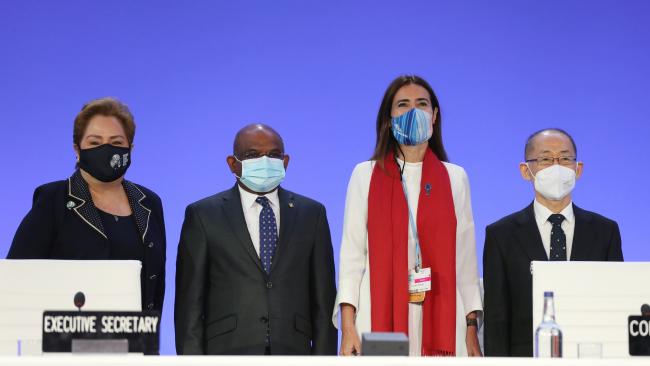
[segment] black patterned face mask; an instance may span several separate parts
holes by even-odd
[[[111,182],[123,176],[126,172],[131,163],[130,148],[116,146],[109,144],[106,144],[87,149],[80,149],[80,154],[79,167],[95,178],[103,182]]]

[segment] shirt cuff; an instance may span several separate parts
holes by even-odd
[[[334,325],[338,330],[339,326],[339,321],[338,319],[340,311],[340,305],[345,303],[349,304],[353,306],[358,310],[359,299],[360,293],[359,285],[352,284],[352,281],[340,281],[338,290],[337,297],[333,311],[332,321]]]
[[[465,316],[471,312],[476,311],[482,312],[483,310],[482,301],[480,291],[478,284],[476,285],[468,285],[458,288],[461,295],[464,308],[464,312]]]

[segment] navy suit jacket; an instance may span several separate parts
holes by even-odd
[[[78,170],[69,179],[50,183],[38,187],[34,192],[32,208],[22,221],[15,234],[7,259],[60,259],[99,260],[108,259],[110,254],[110,244],[97,209],[94,205],[87,184]],[[165,228],[161,200],[155,193],[142,186],[123,179],[122,184],[127,195],[137,226],[145,253],[141,275],[142,309],[162,311],[165,288],[165,269],[166,249]]]
[[[530,262],[548,260],[535,219],[533,203],[524,209],[487,226],[483,258],[484,304],[484,344],[486,356],[514,356],[533,357],[532,285]],[[570,261],[623,261],[620,233],[617,223],[598,214],[581,209],[574,205],[575,225]]]

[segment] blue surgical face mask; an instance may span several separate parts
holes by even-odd
[[[397,117],[393,117],[391,121],[391,128],[393,135],[399,144],[404,145],[418,145],[429,140],[433,132],[432,119],[432,115],[418,108],[414,108]]]
[[[260,193],[269,192],[273,190],[281,183],[285,176],[284,162],[282,159],[270,158],[267,155],[262,157],[251,159],[240,160],[235,157],[242,164],[242,174],[239,178],[240,182],[253,191]]]

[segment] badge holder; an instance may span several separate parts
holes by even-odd
[[[417,266],[416,269],[411,270],[409,274],[409,303],[421,303],[425,300],[427,291],[431,290],[431,268],[426,268],[420,269]]]

